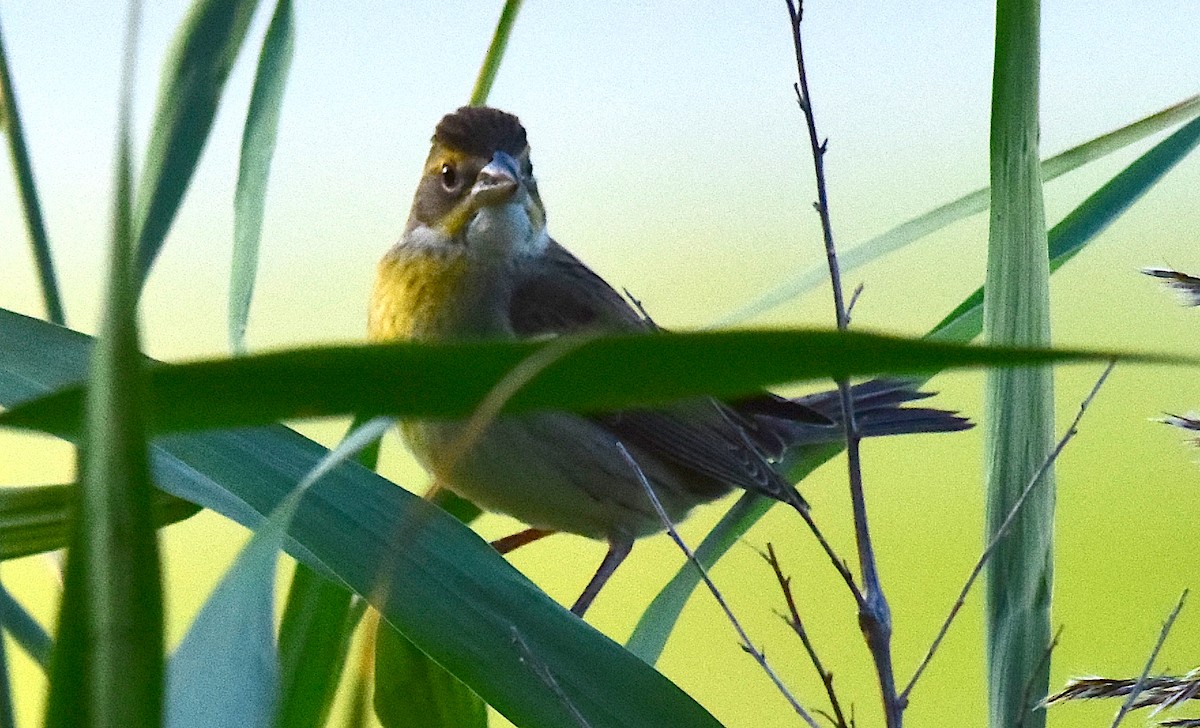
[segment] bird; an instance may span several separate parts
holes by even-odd
[[[400,432],[419,463],[443,486],[488,511],[505,513],[529,525],[529,529],[492,543],[502,553],[554,532],[568,532],[608,542],[608,552],[571,611],[581,617],[637,540],[666,528],[641,482],[643,474],[673,524],[685,518],[693,508],[743,488],[807,510],[808,504],[780,472],[779,461],[801,447],[844,439],[837,390],[792,399],[768,393],[731,402],[701,397],[662,407],[583,415],[557,411],[498,416],[468,439],[464,420],[403,420]],[[585,334],[653,332],[659,329],[637,302],[623,295],[548,234],[546,212],[533,171],[526,130],[516,115],[487,106],[466,106],[446,115],[437,123],[403,234],[380,260],[368,310],[368,338],[373,341],[441,342],[536,339]],[[971,423],[953,412],[901,405],[930,395],[897,378],[858,383],[853,389],[857,422],[863,436],[961,430]],[[633,469],[618,448],[624,448],[639,470]]]

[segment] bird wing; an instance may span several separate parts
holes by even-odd
[[[510,320],[516,334],[522,338],[554,334],[576,333],[587,330],[603,330],[615,332],[648,331],[654,327],[639,314],[627,300],[565,248],[552,240],[543,254],[523,260],[518,266],[510,307]]]
[[[654,410],[626,410],[592,417],[628,447],[696,475],[686,479],[688,487],[702,497],[716,498],[735,486],[783,499],[783,489],[790,487],[772,467],[761,445],[751,438],[758,433],[744,429],[740,416],[728,407],[712,399],[702,398]],[[651,331],[657,328],[620,294],[562,246],[551,240],[545,254],[527,260],[518,270],[509,311],[514,332],[521,338],[591,331]]]

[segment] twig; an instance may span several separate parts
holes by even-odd
[[[551,672],[534,654],[515,625],[511,626],[511,632],[513,643],[517,646],[520,653],[519,660],[528,666],[531,672],[541,680],[567,710],[576,724],[581,728],[592,728],[590,724],[561,688]]]
[[[799,614],[791,587],[791,577],[784,574],[777,555],[772,544],[767,542],[767,553],[759,553],[771,567],[782,590],[788,609],[788,615],[780,614],[781,618],[788,624],[800,639],[823,683],[834,713],[832,721],[838,728],[849,728],[833,686],[833,673],[825,669],[816,652]]]
[[[1030,694],[1039,674],[1045,666],[1049,664],[1054,650],[1057,646],[1064,627],[1060,625],[1053,636],[1035,670],[1031,672],[1022,693],[1021,705],[1028,705],[1030,701]],[[1027,717],[1037,710],[1045,710],[1045,705],[1040,702],[1028,712],[1022,714],[1015,728],[1023,728]]]
[[[1186,589],[1182,593],[1176,605],[1164,623],[1157,640],[1148,658],[1141,674],[1131,689],[1127,698],[1114,718],[1111,728],[1117,728],[1127,714],[1134,706],[1145,684],[1154,662],[1184,604],[1188,593]]]
[[[1082,418],[1116,364],[1115,360],[1108,364],[1089,393],[1082,402],[1075,417],[1053,450],[1033,475],[978,559],[925,656],[900,695],[900,699],[906,703],[913,688],[929,664],[955,618],[965,603],[966,596],[999,543],[1008,533],[1028,498],[1045,473],[1055,462],[1065,447],[1077,433]]]
[[[860,282],[855,288],[847,305],[846,316],[847,328],[852,321],[853,311],[855,306],[864,290],[864,284]]]
[[[808,509],[792,504],[804,521],[824,551],[847,586],[855,600],[857,606],[861,610],[865,602],[864,596],[845,561],[836,553],[816,523]]]
[[[622,443],[618,441],[615,447],[632,469],[653,505],[669,535],[696,569],[737,633],[741,642],[741,648],[753,657],[783,695],[797,714],[812,728],[821,728],[814,718],[809,714],[791,693],[768,663],[763,652],[754,647],[749,637],[703,566],[679,535],[642,469],[632,457]]]
[[[880,583],[869,527],[862,481],[859,443],[861,438],[855,418],[849,381],[843,377],[837,381],[842,407],[847,446],[849,485],[862,580],[862,599],[859,603],[859,623],[873,658],[879,682],[887,728],[898,728],[902,725],[904,702],[897,696],[891,651],[891,636],[892,630],[890,609]],[[798,83],[794,86],[798,102],[806,121],[814,167],[818,199],[814,205],[820,217],[839,331],[847,328],[849,318],[843,295],[840,273],[833,237],[824,170],[824,159],[828,141],[820,141],[816,128],[812,101],[807,82],[801,37],[802,3],[786,0],[790,18],[798,73]]]

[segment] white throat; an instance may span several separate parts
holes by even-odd
[[[526,206],[517,200],[500,205],[481,208],[467,226],[466,237],[468,246],[477,250],[491,252],[516,258],[539,254],[545,250],[549,243],[549,238],[544,225],[534,226]]]

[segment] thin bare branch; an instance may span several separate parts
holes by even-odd
[[[814,718],[796,699],[768,663],[762,651],[754,647],[749,637],[724,598],[694,553],[681,538],[643,471],[621,442],[616,442],[616,448],[632,469],[658,514],[668,534],[685,555],[688,560],[696,569],[739,636],[741,648],[752,656],[780,691],[796,713],[812,728],[821,728]]]
[[[846,318],[847,326],[849,326],[852,321],[854,308],[864,290],[864,284],[860,282],[855,288],[847,305]]]
[[[873,658],[880,687],[887,728],[900,728],[903,721],[904,701],[897,695],[891,652],[892,627],[890,609],[880,583],[868,520],[862,481],[860,451],[861,434],[857,426],[849,381],[841,378],[837,383],[841,401],[846,439],[849,483],[862,581],[862,597],[858,600],[859,623]],[[794,87],[799,105],[805,118],[812,155],[818,198],[814,206],[818,213],[821,223],[838,328],[845,331],[849,322],[849,313],[844,298],[831,221],[825,176],[824,159],[828,149],[828,140],[821,140],[817,131],[811,94],[808,88],[801,33],[802,3],[786,0],[794,43],[798,80]]]
[[[1000,541],[1006,536],[1033,490],[1041,480],[1043,474],[1052,466],[1066,446],[1078,432],[1078,427],[1082,418],[1115,366],[1115,361],[1109,363],[1081,404],[1075,417],[1055,447],[1029,481],[975,564],[925,656],[900,695],[902,701],[906,703],[913,688],[928,666],[957,615],[964,605],[967,595]]]
[[[800,639],[813,665],[819,674],[830,701],[833,712],[833,716],[826,716],[839,728],[849,728],[833,685],[833,673],[824,667],[802,622],[791,587],[791,577],[785,575],[772,543],[767,543],[767,553],[759,553],[771,567],[781,588],[788,610],[788,614],[779,614]]]

